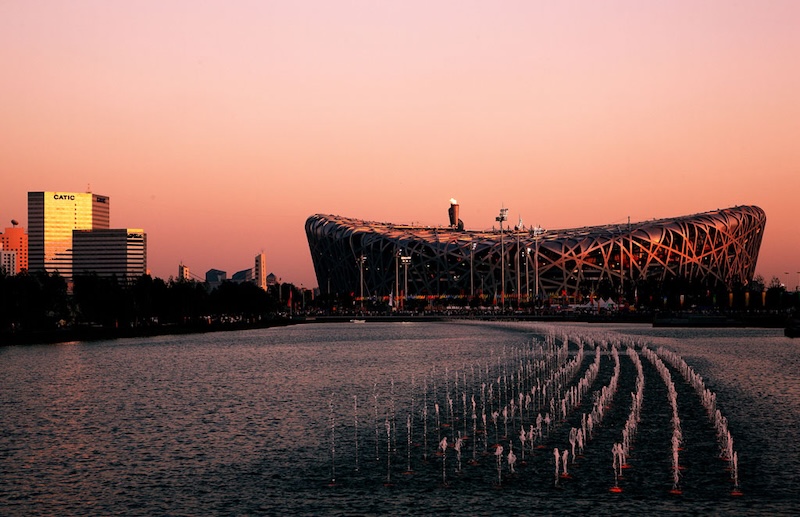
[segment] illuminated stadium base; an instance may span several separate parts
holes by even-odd
[[[504,228],[505,232],[462,230],[456,225],[448,227],[424,227],[366,221],[329,215],[313,215],[307,219],[305,227],[318,282],[322,293],[361,295],[385,299],[390,296],[437,297],[458,298],[476,296],[525,301],[560,296],[580,298],[592,296],[602,286],[622,295],[633,292],[638,285],[661,285],[678,280],[715,289],[747,284],[753,276],[766,221],[765,211],[755,206],[740,206],[693,215],[635,223],[556,230]]]

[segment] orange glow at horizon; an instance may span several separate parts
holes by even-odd
[[[144,228],[148,235],[148,266],[157,277],[176,276],[181,261],[197,276],[214,267],[232,273],[252,266],[255,255],[264,250],[268,272],[297,285],[316,286],[303,225],[309,214],[327,213],[370,220],[447,226],[449,198],[459,199],[460,217],[468,229],[490,228],[501,206],[509,207],[509,220],[556,229],[678,216],[744,204],[760,205],[768,218],[756,274],[797,285],[800,278],[800,238],[795,213],[800,184],[800,30],[800,2],[776,1],[643,3],[635,1],[484,4],[480,2],[238,2],[230,5],[187,2],[115,3],[88,1],[46,3],[11,2],[0,6],[0,116],[1,219],[16,219],[27,228],[27,191],[83,191],[86,185],[112,199],[111,226]]]

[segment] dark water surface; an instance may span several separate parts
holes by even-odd
[[[464,515],[579,514],[793,514],[800,509],[800,344],[772,329],[654,329],[647,326],[571,326],[499,323],[369,323],[365,324],[319,324],[251,331],[57,345],[0,347],[0,514],[5,515],[398,515],[457,514]],[[654,349],[661,345],[680,354],[704,379],[728,421],[738,455],[741,496],[733,497],[728,463],[719,459],[716,434],[695,392],[673,371],[683,429],[681,495],[672,495],[669,406],[664,383],[644,358],[645,387],[642,417],[619,495],[608,491],[614,485],[611,450],[628,416],[636,374],[632,362],[621,352],[619,390],[583,456],[569,466],[571,478],[555,482],[552,447],[568,448],[568,431],[592,405],[590,396],[565,422],[557,422],[539,450],[527,451],[523,465],[515,420],[506,438],[501,416],[496,431],[489,419],[487,434],[474,434],[463,402],[475,395],[480,410],[480,385],[495,384],[503,373],[512,374],[520,356],[514,351],[539,342],[537,336],[579,336],[590,350],[595,342],[632,338]],[[507,449],[510,441],[519,460],[514,474],[503,461],[499,475],[491,446],[498,441]],[[460,470],[455,449],[437,456],[438,439],[447,436],[451,446],[459,432],[466,438]],[[613,371],[610,354],[604,354],[592,394],[608,383]],[[579,378],[595,356],[587,353]],[[440,404],[440,422],[437,428],[434,404]],[[488,403],[499,409],[502,397]],[[452,394],[453,414],[446,396]]]

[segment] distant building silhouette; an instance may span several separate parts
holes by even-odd
[[[104,277],[116,277],[121,283],[131,283],[147,272],[147,237],[142,229],[95,229],[93,230],[73,230],[73,246],[72,250],[73,266],[73,275],[79,275],[89,273]]]
[[[6,227],[4,233],[0,234],[0,249],[4,255],[0,261],[4,270],[7,275],[14,275],[29,269],[28,259],[28,237],[23,228],[15,224],[11,227]],[[16,221],[11,222],[16,224]]]
[[[255,256],[255,263],[253,273],[253,280],[256,286],[257,286],[263,290],[267,291],[267,282],[266,263],[265,254],[262,252]]]
[[[253,268],[242,270],[237,272],[232,275],[231,280],[237,283],[253,282]]]
[[[205,276],[205,280],[208,287],[209,291],[213,291],[227,279],[227,273],[224,271],[212,268],[206,272]]]
[[[190,276],[190,272],[189,267],[181,263],[178,267],[178,280],[189,281],[191,277]]]
[[[8,251],[4,250],[0,242],[0,273],[11,276],[15,275],[18,269],[17,264],[17,251]]]

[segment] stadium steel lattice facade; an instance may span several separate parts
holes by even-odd
[[[450,227],[424,227],[366,221],[329,215],[313,215],[307,219],[305,227],[315,270],[321,291],[367,297],[410,296],[464,296],[477,295],[525,300],[591,291],[602,282],[610,283],[617,293],[641,281],[664,282],[677,277],[715,287],[749,283],[753,276],[766,221],[765,211],[755,206],[739,206],[693,215],[641,222],[560,230],[507,227],[482,231],[465,230],[451,208]]]

